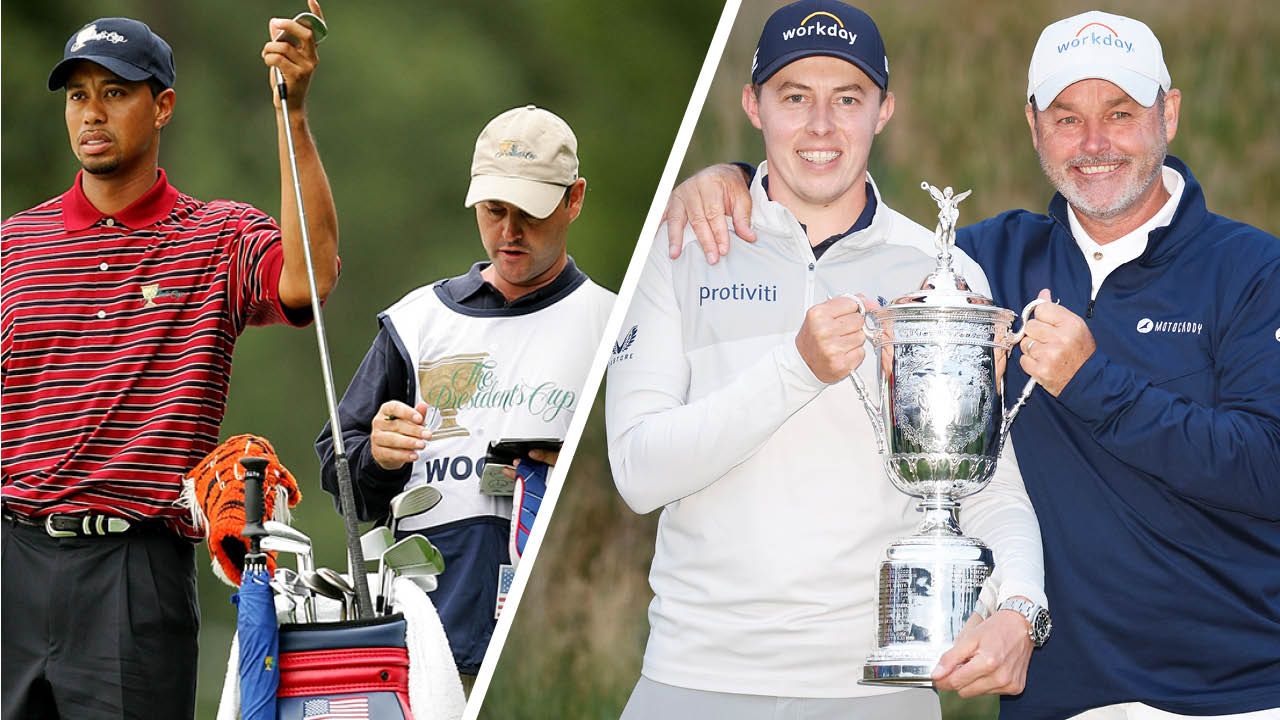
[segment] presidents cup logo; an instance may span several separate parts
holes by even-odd
[[[500,375],[497,361],[484,352],[449,356],[419,362],[418,373],[421,398],[440,413],[439,426],[433,429],[433,439],[468,436],[472,432],[458,422],[460,410],[472,408],[497,409],[505,413],[524,412],[546,423],[554,422],[561,413],[572,413],[575,407],[578,390],[563,387],[552,381],[528,380],[524,378],[510,379]]]
[[[1200,334],[1203,328],[1203,324],[1189,321],[1154,321],[1149,318],[1142,318],[1137,324],[1136,329],[1139,334],[1148,334],[1153,332],[1162,333],[1195,334]]]
[[[537,155],[526,147],[516,140],[505,140],[500,142],[498,152],[494,154],[496,158],[508,157],[529,160],[537,160]]]
[[[112,31],[104,32],[98,32],[95,24],[90,24],[77,33],[75,41],[69,52],[76,52],[83,48],[86,43],[94,41],[106,41],[115,44],[123,43],[127,42],[127,38],[120,34]]]
[[[1122,51],[1126,54],[1133,53],[1133,42],[1122,40],[1114,29],[1100,22],[1090,22],[1081,28],[1073,38],[1057,45],[1057,52],[1061,54],[1073,49],[1084,46],[1111,48]]]
[[[844,40],[851,46],[855,43],[857,35],[846,30],[842,21],[832,13],[824,11],[817,11],[805,17],[797,27],[784,30],[781,37],[785,41],[805,37],[829,37]],[[828,25],[827,19],[833,21]],[[813,24],[808,24],[813,20]]]
[[[144,308],[157,307],[157,299],[179,299],[183,297],[184,293],[178,290],[171,289],[167,290],[162,290],[159,283],[154,283],[141,286],[141,292],[144,302]]]
[[[449,356],[436,360],[419,363],[418,370],[420,389],[424,401],[440,411],[440,426],[433,430],[433,439],[470,436],[469,430],[458,423],[457,418],[459,410],[475,393],[480,381],[480,371],[488,357],[487,353]]]

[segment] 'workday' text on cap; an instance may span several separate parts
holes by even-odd
[[[165,88],[173,87],[176,74],[173,54],[170,46],[144,23],[128,18],[111,17],[96,20],[86,25],[70,37],[65,45],[63,57],[51,71],[48,81],[49,91],[64,88],[72,65],[77,61],[89,61],[101,66],[127,81],[139,82],[154,78]]]
[[[552,214],[568,188],[578,179],[577,138],[566,122],[549,111],[530,105],[504,112],[489,122],[481,133],[476,144],[471,173],[472,178],[465,202],[467,208],[481,201],[494,200],[514,204],[533,217],[544,218]]]
[[[813,56],[830,56],[848,61],[861,69],[882,89],[888,88],[888,62],[883,40],[875,23],[865,12],[835,0],[801,0],[775,11],[766,22],[758,43],[751,72],[751,83],[761,85],[788,64],[800,59]]]
[[[1147,25],[1131,18],[1098,11],[1090,11],[1053,23],[1044,29],[1033,52],[1028,74],[1028,99],[1034,98],[1038,109],[1045,110],[1062,91],[1073,83],[1087,79],[1101,79],[1114,83],[1144,107],[1153,106],[1159,90],[1169,91],[1171,79],[1163,58],[1161,44]]]

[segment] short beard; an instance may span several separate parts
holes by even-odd
[[[1149,154],[1138,156],[1129,156],[1116,153],[1109,153],[1096,156],[1082,155],[1076,156],[1057,167],[1050,166],[1041,152],[1037,152],[1042,171],[1058,192],[1062,194],[1076,211],[1094,220],[1110,220],[1122,215],[1133,207],[1162,176],[1163,163],[1168,151],[1167,130],[1163,121],[1163,113],[1160,113],[1159,130],[1159,141]],[[1114,163],[1125,163],[1133,165],[1138,173],[1133,182],[1126,186],[1113,198],[1104,204],[1092,200],[1071,181],[1071,168],[1078,165],[1104,165]]]
[[[82,167],[85,172],[97,176],[114,174],[119,168],[120,163],[117,158],[113,158],[92,166],[87,162],[82,162]]]

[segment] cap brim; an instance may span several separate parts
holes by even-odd
[[[1151,107],[1154,103],[1161,85],[1158,81],[1138,72],[1112,65],[1093,64],[1071,66],[1051,75],[1040,83],[1031,94],[1035,99],[1037,107],[1040,111],[1045,111],[1058,95],[1069,86],[1077,82],[1088,79],[1099,79],[1109,81],[1121,88],[1134,100],[1144,107]]]
[[[48,86],[49,91],[55,91],[64,87],[71,67],[77,61],[87,61],[100,65],[126,81],[137,82],[146,80],[152,77],[152,73],[137,66],[114,57],[110,57],[90,55],[81,55],[62,59],[54,68],[49,75]]]
[[[554,212],[565,192],[566,186],[518,178],[480,175],[472,178],[465,202],[465,207],[471,207],[479,202],[488,200],[511,203],[535,218],[546,218]]]
[[[860,69],[875,83],[882,89],[886,88],[887,80],[883,72],[870,67],[864,59],[848,54],[843,54],[827,49],[810,48],[791,52],[780,56],[764,67],[758,75],[760,78],[756,83],[761,85],[784,67],[796,61],[807,57],[824,56],[837,58],[851,63]]]

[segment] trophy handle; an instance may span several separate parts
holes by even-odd
[[[880,407],[873,402],[863,382],[857,373],[856,367],[848,375],[868,415],[876,437],[878,453],[884,454],[886,445],[885,431]],[[880,328],[874,317],[868,314],[865,304],[861,298],[854,294],[846,293],[845,297],[852,299],[857,305],[864,318],[864,326],[872,333],[878,333]],[[866,333],[869,342],[871,333]]]
[[[1034,378],[1030,378],[1024,386],[1017,402],[1004,413],[1001,426],[1001,449],[1006,440],[1012,424],[1033,391],[1037,383]],[[1036,307],[1049,301],[1040,298],[1036,298],[1029,302],[1024,308],[1021,314],[1022,324],[1018,332],[1012,336],[1009,348],[1010,355],[1014,346],[1021,342],[1025,335],[1026,325]]]

